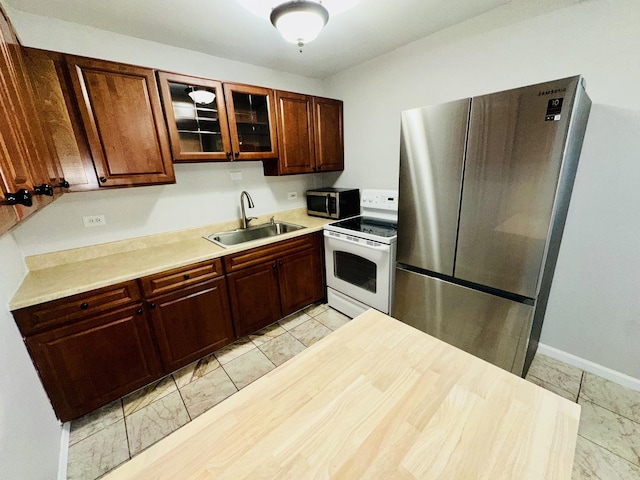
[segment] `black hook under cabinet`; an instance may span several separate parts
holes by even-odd
[[[16,205],[18,204],[29,207],[33,205],[33,201],[32,196],[26,189],[21,189],[14,193],[10,193],[10,192],[5,195],[5,202],[2,202],[6,205]]]
[[[53,187],[50,185],[45,183],[45,184],[40,185],[34,187],[34,192],[36,195],[40,195],[53,196],[54,194]]]

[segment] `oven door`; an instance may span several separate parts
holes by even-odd
[[[388,314],[391,286],[391,245],[371,241],[333,232],[325,231],[324,233],[327,286],[376,309]]]

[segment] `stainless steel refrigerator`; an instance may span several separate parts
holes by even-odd
[[[545,83],[402,112],[397,259],[393,317],[518,375],[524,376],[536,352],[591,104],[581,75]]]

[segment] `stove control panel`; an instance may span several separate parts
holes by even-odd
[[[361,207],[368,209],[373,209],[394,211],[398,210],[398,190],[386,190],[364,189],[361,192]]]

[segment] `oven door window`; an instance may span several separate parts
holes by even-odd
[[[334,251],[334,273],[335,277],[344,281],[373,293],[377,292],[377,265],[371,261],[358,255],[342,251]]]

